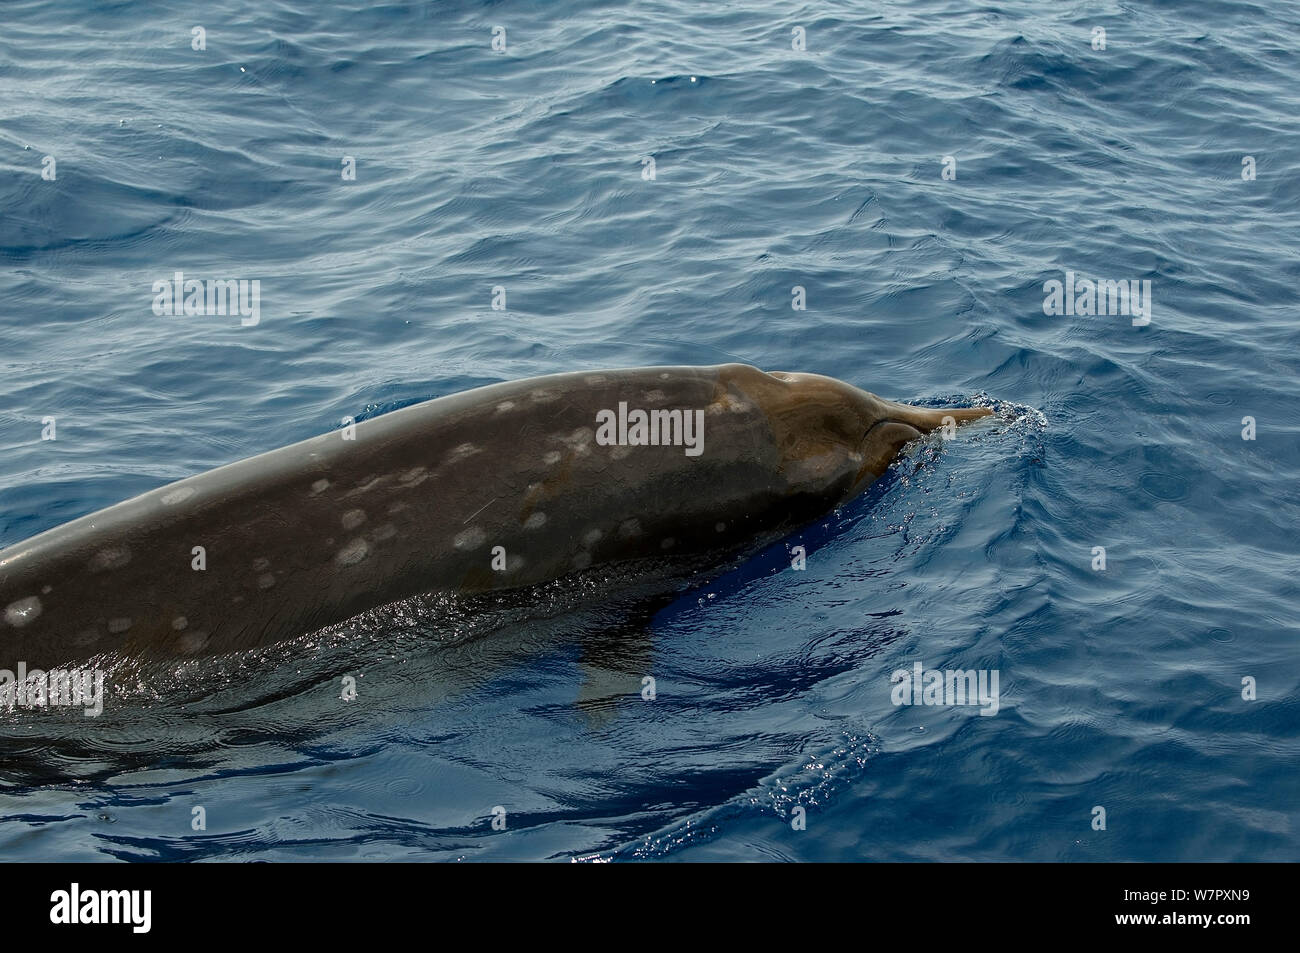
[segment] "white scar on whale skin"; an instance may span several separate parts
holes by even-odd
[[[566,445],[572,453],[578,456],[585,456],[591,452],[591,442],[594,435],[589,428],[579,428],[568,434],[554,434],[550,439]]]
[[[40,599],[35,595],[11,602],[5,609],[4,618],[10,625],[17,628],[27,624],[37,618],[41,613],[43,608]]]
[[[355,565],[365,559],[370,551],[364,539],[358,538],[349,542],[336,554],[335,559],[338,564],[345,566]]]
[[[452,544],[458,549],[472,549],[481,547],[486,541],[487,537],[485,532],[482,528],[474,526],[456,535]]]
[[[192,654],[196,653],[205,647],[209,637],[207,633],[203,632],[193,632],[182,635],[180,642],[180,650],[187,654]]]
[[[478,516],[481,513],[489,506],[496,501],[500,497],[494,497],[473,513],[463,521],[463,524],[467,524],[471,520]]]
[[[371,475],[355,488],[346,495],[351,496],[366,493],[385,481],[389,477],[381,475],[377,476]]]
[[[459,462],[477,453],[481,452],[482,449],[469,442],[458,445],[446,456],[446,463],[452,463]]]
[[[171,506],[181,503],[193,496],[197,490],[191,487],[181,487],[161,495],[161,501],[164,505]]]
[[[100,572],[122,568],[131,562],[131,551],[123,545],[118,547],[110,547],[99,552],[91,559],[88,567],[91,572]]]
[[[716,401],[710,404],[706,410],[709,415],[716,415],[728,411],[739,414],[748,412],[752,409],[752,405],[728,393],[723,395]]]
[[[414,487],[425,481],[428,477],[428,473],[426,467],[422,466],[417,466],[406,471],[399,476],[399,482],[408,487]]]

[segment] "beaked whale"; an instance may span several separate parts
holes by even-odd
[[[705,554],[769,543],[859,495],[885,472],[904,444],[943,425],[986,416],[990,408],[929,409],[887,401],[834,378],[730,364],[573,372],[492,385],[399,409],[336,431],[172,483],[0,550],[0,665],[48,666],[85,660],[101,653],[177,657],[235,652],[306,634],[374,608],[429,592],[479,593],[534,585],[595,567],[645,558]]]

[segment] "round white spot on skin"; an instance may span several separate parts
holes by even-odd
[[[527,518],[524,524],[525,529],[533,530],[538,529],[545,525],[547,518],[545,514],[541,512],[535,512]]]
[[[427,477],[427,471],[425,467],[421,466],[417,466],[404,472],[399,475],[399,481],[403,484],[409,486],[414,486],[424,481]]]
[[[265,573],[258,577],[257,583],[260,589],[270,589],[276,584],[276,580],[273,574],[269,573]]]
[[[496,406],[496,413],[504,413],[512,410],[515,406],[514,402],[510,401],[503,401]]]
[[[86,646],[98,641],[100,633],[95,629],[86,629],[78,632],[73,638],[74,643],[80,646]]]
[[[573,562],[574,567],[578,569],[584,569],[590,566],[592,562],[592,557],[590,553],[585,551],[578,554],[575,558]]]
[[[10,625],[16,628],[20,628],[37,618],[42,612],[42,605],[38,596],[31,596],[11,602],[6,608],[4,615],[5,621]]]
[[[207,643],[208,639],[208,634],[203,632],[197,632],[185,633],[179,640],[179,647],[181,651],[187,654],[192,654],[202,650]]]
[[[311,486],[311,495],[318,495],[330,487],[330,481],[326,479],[318,479]]]
[[[352,530],[364,523],[368,517],[362,509],[353,509],[347,511],[342,514],[341,521],[342,525],[345,530]]]
[[[624,459],[631,455],[633,448],[625,445],[617,445],[612,448],[610,455],[612,459],[619,460]]]
[[[589,375],[584,378],[587,385],[592,386],[598,386],[606,383],[606,378],[601,375]]]
[[[387,509],[388,514],[393,515],[401,512],[409,508],[407,504],[402,502],[397,502],[390,505]]]
[[[589,547],[595,545],[603,536],[603,532],[598,529],[592,529],[585,534],[583,538],[585,545]]]
[[[618,530],[619,536],[626,539],[640,535],[642,531],[639,521],[635,519],[630,519],[621,523]]]
[[[530,392],[531,399],[536,402],[547,402],[554,401],[558,395],[554,392],[542,389],[538,389]]]
[[[663,380],[667,380],[670,378],[670,374],[666,373],[662,373],[658,376]]]
[[[377,542],[386,540],[394,537],[397,533],[396,527],[392,524],[382,524],[374,529],[370,534],[371,539]]]
[[[232,605],[239,605],[245,601],[245,597],[241,595],[237,595],[232,598]]]
[[[184,616],[177,616],[171,623],[174,630],[178,631],[182,631],[188,627],[188,619]]]
[[[453,543],[456,549],[471,549],[481,547],[486,541],[486,533],[479,527],[475,526],[465,530],[455,536]]]
[[[197,491],[192,487],[180,487],[165,493],[160,497],[162,504],[170,506],[175,505],[185,501],[194,495]]]
[[[650,403],[663,403],[668,399],[666,394],[661,390],[656,389],[645,393],[644,398],[645,402]]]
[[[562,454],[557,451],[550,451],[543,455],[543,462],[548,465],[555,465],[561,460]]]
[[[52,592],[52,586],[48,585],[44,585],[41,590],[41,594],[46,595]]]
[[[269,569],[270,563],[269,559],[262,557],[253,560],[252,567],[255,572],[264,572]]]
[[[661,549],[671,549],[675,544],[675,539],[671,537],[667,537],[660,542]]]
[[[357,564],[366,558],[369,552],[368,546],[364,539],[358,538],[346,544],[335,556],[335,561],[339,564],[344,566]]]
[[[715,530],[718,532],[723,532],[726,530],[726,526],[725,522],[717,522],[715,525]]]
[[[98,572],[117,569],[127,565],[131,559],[131,554],[128,548],[124,546],[116,546],[107,548],[95,554],[89,562],[88,567],[91,572]]]
[[[125,632],[131,628],[132,622],[131,618],[122,617],[118,618],[109,619],[107,623],[107,628],[109,633],[115,635]]]

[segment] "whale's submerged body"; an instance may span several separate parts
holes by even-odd
[[[706,367],[661,367],[569,373],[493,385],[418,404],[171,484],[0,550],[0,664],[56,665],[107,652],[180,656],[238,651],[297,636],[380,606],[430,591],[473,593],[530,586],[604,564],[735,550],[779,537],[859,494],[882,474],[905,443],[943,424],[987,415],[987,408],[929,409],[888,402],[830,377],[778,373],[734,364]]]

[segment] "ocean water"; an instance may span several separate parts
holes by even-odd
[[[0,856],[7,860],[1295,860],[1300,842],[1300,626],[1298,622],[1300,227],[1300,11],[1295,4],[1181,2],[607,3],[19,2],[0,13],[0,547],[162,484],[407,404],[492,382],[578,368],[733,361],[834,375],[890,398],[923,403],[994,400],[998,417],[914,446],[866,497],[664,605],[629,587],[611,597],[562,584],[489,609],[431,599],[252,657],[113,671],[114,696],[98,720],[58,711],[0,711]],[[260,281],[259,318],[155,315],[152,284],[175,274]],[[998,672],[999,709],[893,704],[891,673],[924,667]],[[1045,314],[1046,282],[1078,278],[1151,282],[1149,324],[1125,314]],[[357,675],[358,699],[339,701],[339,673]],[[792,545],[808,548],[806,571],[789,568]]]

